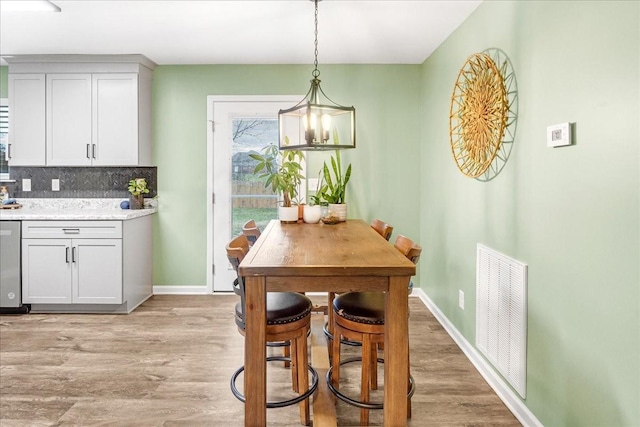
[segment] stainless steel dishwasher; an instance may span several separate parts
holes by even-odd
[[[30,310],[30,305],[22,305],[21,272],[21,221],[0,221],[0,313],[28,313]]]

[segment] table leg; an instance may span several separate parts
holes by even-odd
[[[266,426],[266,292],[266,277],[255,276],[253,277],[245,277],[245,320],[246,324],[245,345],[245,355],[244,392],[246,400],[245,405],[245,427],[259,427]]]
[[[407,418],[407,400],[408,376],[400,373],[408,373],[408,289],[409,277],[389,277],[389,289],[386,293],[385,311],[384,374],[384,426],[405,426]]]

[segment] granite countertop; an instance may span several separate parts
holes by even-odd
[[[123,199],[16,199],[17,203],[21,204],[23,208],[15,209],[0,209],[0,220],[128,220],[157,213],[157,201],[153,199],[145,199],[145,208],[139,210],[121,209],[119,206]]]

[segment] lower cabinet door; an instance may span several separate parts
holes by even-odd
[[[71,244],[71,239],[22,239],[22,287],[23,295],[21,300],[25,303],[72,303],[71,284],[72,275]]]
[[[73,265],[73,303],[119,304],[123,302],[122,255],[122,239],[74,239],[72,251]]]

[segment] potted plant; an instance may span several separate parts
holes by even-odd
[[[345,199],[346,187],[351,175],[351,164],[349,164],[343,176],[342,172],[340,152],[336,151],[334,156],[331,157],[331,169],[324,161],[322,172],[323,185],[319,191],[320,198],[328,204],[328,217],[334,218],[338,221],[346,221],[347,211],[347,207]]]
[[[298,218],[298,206],[292,206],[292,202],[298,194],[298,188],[303,178],[301,162],[304,158],[303,153],[298,150],[285,150],[281,152],[276,144],[271,144],[263,149],[263,154],[250,153],[250,157],[258,162],[254,169],[254,174],[262,173],[258,176],[265,179],[265,188],[270,186],[275,193],[282,195],[282,204],[279,208],[279,219],[284,222],[297,222]]]
[[[318,223],[322,216],[321,204],[322,202],[321,196],[319,192],[320,191],[321,179],[320,175],[323,171],[320,171],[317,183],[315,194],[309,196],[309,204],[304,205],[303,215],[303,219],[305,223]]]
[[[144,209],[144,200],[143,195],[149,193],[149,191],[146,180],[145,178],[136,178],[129,181],[128,188],[129,193],[130,191],[129,204],[129,209]]]

